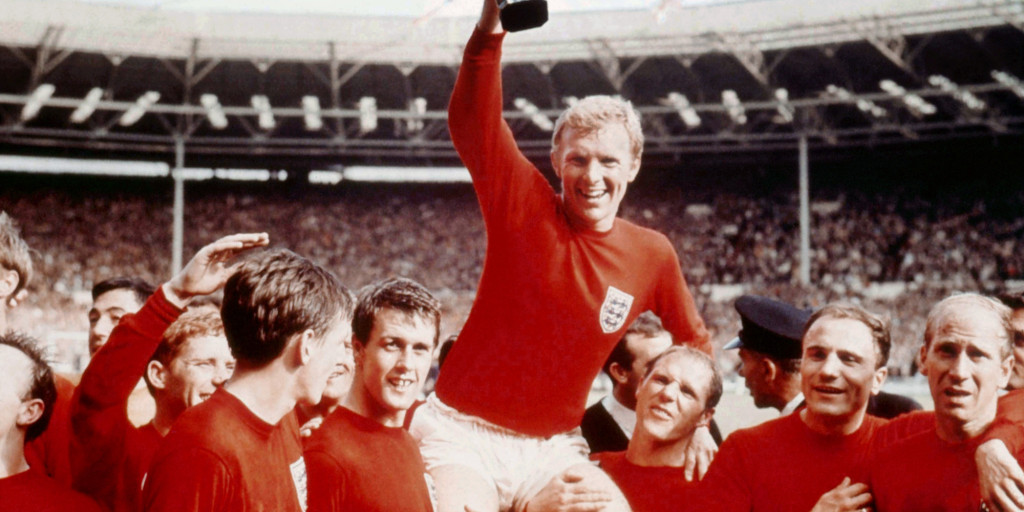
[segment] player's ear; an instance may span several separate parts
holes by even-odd
[[[1008,385],[1010,377],[1012,373],[1014,365],[1014,357],[1012,352],[1004,358],[1000,366],[1000,376],[999,387],[1004,388]]]
[[[323,340],[318,339],[315,332],[311,329],[305,329],[302,333],[298,334],[294,344],[297,351],[297,360],[302,366],[309,364],[316,352],[317,344],[323,342]]]
[[[888,374],[888,368],[884,366],[883,367],[876,369],[872,378],[872,382],[871,393],[872,396],[876,395],[880,392]]]
[[[696,428],[705,427],[709,426],[714,414],[715,410],[714,408],[708,408],[703,411],[696,424]]]
[[[167,385],[168,368],[159,361],[152,360],[147,364],[146,371],[146,379],[153,388],[161,390],[166,389]]]
[[[928,344],[926,344],[919,349],[918,358],[918,367],[921,374],[927,376],[928,374],[927,367],[925,363],[926,361],[928,346]]]
[[[16,424],[26,428],[32,425],[42,417],[45,407],[42,399],[31,399],[25,401],[20,404],[16,420]]]
[[[4,298],[5,304],[0,304],[0,306],[6,305],[6,299],[13,294],[20,281],[19,274],[14,270],[5,269],[0,265],[0,297]]]
[[[633,182],[637,176],[640,169],[641,164],[641,160],[640,155],[636,155],[636,156],[632,158],[631,165],[629,173],[628,182]]]
[[[555,173],[558,178],[561,178],[561,166],[560,166],[557,146],[551,150],[549,157],[550,156],[551,163]]]
[[[361,366],[362,362],[365,357],[365,344],[353,335],[352,340],[352,358],[354,363],[357,367]]]

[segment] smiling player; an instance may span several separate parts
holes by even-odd
[[[689,343],[710,354],[709,337],[684,280],[677,255],[667,237],[616,217],[627,189],[640,170],[643,138],[639,116],[628,103],[608,96],[586,97],[561,115],[555,125],[550,161],[561,184],[561,194],[554,191],[539,170],[520,152],[502,115],[501,46],[504,34],[499,25],[497,1],[484,0],[482,15],[467,45],[449,107],[449,127],[455,147],[471,174],[486,228],[487,244],[484,268],[471,313],[441,372],[435,393],[417,412],[410,428],[438,487],[439,511],[525,509],[533,497],[568,468],[575,467],[583,477],[581,483],[617,494],[617,503],[625,508],[625,501],[607,476],[588,462],[588,448],[578,429],[591,383],[628,325],[646,310],[653,310],[677,343]],[[699,446],[715,446],[709,432],[701,428]]]
[[[309,512],[358,510],[389,512],[432,512],[433,505],[425,468],[415,441],[402,427],[406,412],[419,396],[433,360],[433,351],[438,342],[440,325],[440,303],[420,284],[407,279],[395,278],[372,285],[361,291],[353,319],[353,340],[355,371],[351,389],[344,403],[328,416],[305,444],[304,451],[309,477]]]
[[[713,510],[727,512],[770,512],[856,510],[872,500],[865,483],[851,483],[850,476],[860,476],[874,434],[886,421],[866,414],[869,397],[879,391],[887,375],[886,364],[890,347],[889,322],[858,307],[832,304],[826,306],[810,316],[802,338],[801,385],[808,406],[797,413],[732,433],[723,444],[706,478],[701,482],[697,510]]]

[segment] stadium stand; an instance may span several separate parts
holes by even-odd
[[[1024,186],[1010,186],[990,175],[992,186],[956,189],[957,172],[907,183],[901,178],[884,179],[880,170],[868,187],[856,181],[858,173],[831,172],[817,188],[812,223],[813,287],[799,286],[795,273],[798,232],[795,195],[784,184],[755,187],[765,170],[730,173],[728,179],[701,179],[716,174],[694,172],[693,186],[664,187],[655,174],[637,184],[624,203],[624,217],[667,234],[677,248],[697,300],[719,347],[736,333],[739,323],[731,304],[734,289],[771,296],[812,308],[839,299],[852,299],[894,314],[895,342],[891,364],[895,373],[909,374],[928,306],[948,292],[956,290],[998,290],[1021,278],[1024,261],[1019,245],[1024,225]],[[446,306],[444,333],[454,332],[467,315],[482,265],[484,236],[472,190],[468,185],[421,185],[346,184],[335,188],[209,182],[189,190],[185,252],[194,252],[202,242],[237,231],[269,230],[273,244],[288,247],[329,267],[354,288],[393,275],[409,276],[436,291]],[[16,316],[28,330],[46,340],[45,330],[85,330],[84,304],[74,299],[87,293],[92,284],[110,275],[135,274],[157,282],[169,273],[171,199],[166,181],[83,178],[53,179],[6,174],[0,207],[24,222],[24,237],[38,253],[38,270],[25,311]]]

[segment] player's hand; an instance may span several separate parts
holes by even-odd
[[[483,0],[483,6],[480,18],[477,25],[479,30],[485,33],[499,33],[503,31],[500,25],[499,17],[500,11],[498,7],[498,0]]]
[[[173,303],[175,298],[186,304],[193,296],[210,294],[221,288],[233,273],[237,264],[229,263],[239,254],[249,249],[269,245],[269,236],[265,233],[252,233],[250,234],[237,234],[224,237],[200,249],[184,268],[167,283],[165,292],[171,291],[168,297]]]
[[[324,418],[320,415],[309,420],[300,427],[300,437],[310,437],[314,431],[320,428],[324,421]]]
[[[868,507],[873,497],[868,491],[867,485],[860,483],[851,483],[850,477],[845,477],[839,485],[821,496],[811,512],[844,512],[867,511],[872,510]]]
[[[703,478],[711,464],[717,452],[718,448],[712,436],[708,427],[704,426],[696,429],[686,450],[684,462],[684,475],[686,480],[692,482],[695,476],[698,481]]]
[[[979,487],[983,502],[988,506],[989,510],[1004,512],[1018,512],[1024,510],[1024,472],[1002,441],[996,439],[985,442],[978,447],[975,454],[975,459],[979,480]]]
[[[602,510],[613,501],[613,495],[605,490],[587,486],[583,482],[584,476],[571,468],[554,479],[539,493],[531,499],[526,508],[526,512],[596,512]]]

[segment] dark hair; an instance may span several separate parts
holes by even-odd
[[[635,321],[630,325],[613,349],[602,368],[605,373],[611,376],[610,369],[612,363],[618,363],[621,367],[628,368],[632,365],[635,359],[635,354],[629,351],[627,344],[627,337],[634,335],[639,335],[645,338],[651,338],[666,332],[659,318],[652,311],[646,311],[639,315]]]
[[[32,361],[32,381],[27,395],[23,399],[42,399],[44,409],[41,417],[26,429],[25,441],[30,441],[40,436],[47,428],[57,397],[57,393],[54,375],[37,343],[33,338],[18,332],[11,331],[0,336],[0,345],[6,345],[18,350],[27,356]]]
[[[876,364],[876,369],[884,367],[887,363],[891,346],[891,334],[890,319],[870,312],[861,307],[851,304],[838,303],[827,305],[812,314],[805,326],[801,339],[803,340],[815,322],[822,318],[849,319],[859,321],[869,328],[875,347],[878,352],[879,358]]]
[[[225,286],[221,312],[226,337],[233,355],[239,363],[256,368],[263,366],[280,356],[291,337],[309,328],[319,335],[326,333],[339,316],[346,322],[350,320],[353,300],[352,295],[333,273],[305,258],[285,249],[276,248],[256,253],[241,264],[237,272],[228,279]]]
[[[644,380],[650,375],[660,360],[671,354],[675,354],[684,355],[703,364],[711,373],[711,380],[708,387],[708,395],[705,404],[705,410],[711,409],[717,406],[723,394],[723,384],[721,375],[713,359],[707,354],[692,347],[684,345],[673,345],[650,361],[649,361],[645,369]]]
[[[136,299],[139,304],[144,304],[146,301],[156,290],[154,286],[140,277],[130,276],[120,276],[102,281],[94,285],[91,292],[93,301],[102,295],[110,291],[121,289],[131,290],[135,295]]]
[[[167,368],[181,352],[182,348],[189,340],[202,337],[219,336],[224,335],[224,327],[217,309],[209,306],[201,306],[197,308],[190,304],[189,309],[170,324],[163,334],[161,341],[156,350],[151,357],[149,361],[157,361]],[[149,381],[148,371],[143,374],[151,395],[155,390]]]
[[[33,267],[31,257],[31,250],[20,234],[20,230],[15,220],[5,212],[0,211],[0,267],[14,271],[18,274],[19,280],[17,285],[9,296],[0,298],[5,302],[9,298],[14,296],[27,286],[33,274]]]
[[[394,309],[409,315],[422,317],[432,322],[435,328],[433,344],[437,346],[440,330],[441,304],[422,284],[410,279],[398,277],[389,279],[364,287],[359,293],[359,297],[353,318],[353,341],[362,344],[369,340],[377,314],[384,309]]]

